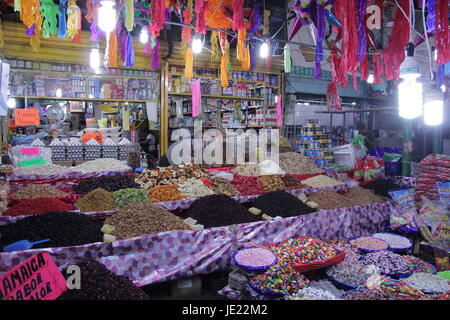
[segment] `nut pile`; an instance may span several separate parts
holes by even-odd
[[[200,179],[190,178],[192,179],[188,179],[183,182],[178,184],[178,191],[179,189],[181,195],[184,196],[189,199],[198,198],[214,194],[212,190],[205,186],[205,185]]]
[[[228,196],[239,196],[240,194],[236,187],[228,180],[223,178],[217,177],[213,178],[213,183],[212,187],[215,193],[218,194],[224,194]]]
[[[313,160],[298,153],[294,152],[287,152],[279,154],[279,165],[282,170],[287,174],[312,174],[324,172],[316,166]]]
[[[354,206],[354,203],[346,197],[327,189],[321,190],[312,194],[308,197],[308,201],[316,202],[319,206],[319,209],[324,210],[332,210],[337,208],[341,208]]]
[[[383,201],[380,197],[376,195],[372,192],[366,189],[359,187],[352,187],[345,195],[346,197],[352,200],[355,204],[362,205],[366,205]]]
[[[75,171],[65,167],[58,165],[50,164],[46,164],[44,165],[36,165],[27,167],[17,168],[14,169],[14,173],[17,174],[28,175],[37,174],[41,175],[48,174],[56,174],[65,173],[73,171]]]
[[[74,167],[71,171],[80,172],[94,172],[113,171],[117,171],[130,170],[131,168],[120,161],[112,158],[101,158],[94,160],[85,162],[79,165]]]
[[[404,280],[417,288],[423,291],[428,292],[450,292],[450,283],[447,279],[428,273],[420,272],[416,272],[418,273],[414,273],[409,277]]]
[[[103,235],[100,230],[102,226],[101,222],[92,220],[83,214],[67,212],[61,213],[50,212],[45,214],[32,216],[22,219],[13,224],[9,224],[4,226],[0,226],[0,249],[7,245],[17,241],[26,239],[32,242],[47,239],[51,239],[51,241],[36,245],[32,248],[43,248],[56,247],[73,246],[103,241]]]
[[[12,194],[10,198],[19,199],[24,199],[44,197],[58,197],[67,196],[68,194],[54,188],[49,185],[43,184],[39,185],[37,184],[35,185],[29,185],[22,188]]]
[[[284,175],[286,176],[282,176],[281,178],[287,190],[293,190],[305,188],[305,187],[301,182],[301,181],[293,176],[289,175]]]
[[[189,226],[186,224],[178,217],[159,206],[148,203],[141,203],[129,205],[121,209],[115,214],[105,220],[105,224],[114,226],[115,228],[111,235],[116,237],[117,240],[136,237],[149,234],[175,230],[190,230]]]
[[[279,175],[264,175],[260,177],[259,176],[258,181],[263,188],[269,191],[275,191],[283,190],[287,189],[282,179]]]
[[[261,174],[261,170],[259,166],[255,164],[240,164],[231,170],[231,172],[237,175],[244,176],[260,176]]]
[[[344,183],[335,180],[325,175],[319,175],[304,180],[301,182],[305,185],[309,187],[318,188],[323,187],[336,186],[341,185]]]
[[[102,264],[94,260],[84,260],[76,264],[80,269],[81,273],[82,285],[80,289],[70,289],[63,293],[57,300],[149,300],[148,296],[140,288],[136,287],[128,277],[116,275],[110,271]],[[71,274],[66,273],[66,269],[61,272],[67,279]]]
[[[115,206],[114,202],[113,193],[112,193],[100,188],[98,188],[88,193],[77,201],[76,205],[80,210],[82,212],[93,212],[104,211],[115,210]]]
[[[179,200],[184,199],[186,199],[186,197],[181,195],[178,189],[178,185],[162,185],[160,186],[156,186],[148,190],[148,196],[151,202],[166,202]]]
[[[147,191],[142,189],[128,188],[124,189],[122,189],[115,192],[114,193],[114,201],[116,208],[121,208],[127,205],[131,204],[140,203],[144,203],[148,202],[148,200]]]
[[[122,175],[118,176],[105,176],[97,178],[87,180],[79,182],[74,188],[74,191],[79,194],[84,194],[98,188],[101,188],[107,191],[113,192],[121,189],[132,188],[137,188],[139,187],[135,182],[133,178],[127,175]]]
[[[161,168],[159,170],[146,170],[140,174],[136,178],[136,182],[142,187],[146,189],[159,185],[172,185],[177,184],[191,178],[195,178],[197,179],[210,177],[210,174],[199,166],[197,165],[182,165],[178,166],[172,166]]]

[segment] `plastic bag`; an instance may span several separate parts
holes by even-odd
[[[415,196],[415,192],[414,189],[403,189],[401,190],[394,190],[388,192],[394,201],[398,209],[396,213],[392,214],[390,217],[390,223],[392,228],[395,229],[407,225],[417,228],[422,225],[421,221],[418,216],[417,211],[414,200]]]
[[[352,142],[353,148],[354,146],[355,155],[357,159],[363,159],[366,157],[367,153],[367,149],[365,145],[365,137],[362,135],[357,134],[353,139]]]
[[[52,162],[51,158],[52,154],[51,148],[45,147],[39,147],[35,146],[35,147],[30,146],[18,145],[9,149],[8,154],[12,162],[15,167],[24,167],[28,166],[35,165],[51,164]]]

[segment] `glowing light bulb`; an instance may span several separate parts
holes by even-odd
[[[146,27],[144,27],[141,29],[140,38],[139,36],[140,41],[142,44],[146,44],[148,42],[149,38],[149,36],[148,31]]]
[[[7,102],[8,109],[9,108],[14,109],[16,106],[16,99],[12,98],[9,98]]]
[[[116,10],[114,9],[115,3],[114,1],[110,0],[104,0],[100,2],[100,6],[98,10],[98,25],[101,30],[108,34],[112,32],[114,30],[116,23]]]
[[[202,41],[198,38],[194,38],[192,42],[192,50],[194,54],[198,54],[201,53],[203,46],[203,45]]]
[[[267,57],[269,53],[269,45],[265,42],[263,43],[262,44],[260,48],[260,57],[263,58],[267,58]]]
[[[90,55],[90,67],[97,73],[99,73],[100,65],[100,56],[99,49],[97,48],[92,48]]]
[[[433,126],[440,125],[443,123],[444,115],[444,103],[442,93],[436,90],[432,90],[425,96],[424,113],[424,122],[426,125]]]
[[[373,74],[369,74],[367,79],[367,83],[372,84],[374,83],[374,76]]]
[[[62,90],[59,88],[57,88],[55,93],[57,98],[61,98],[62,96]]]

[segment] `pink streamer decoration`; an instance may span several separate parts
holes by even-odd
[[[233,30],[237,31],[238,30],[244,28],[244,10],[243,8],[244,4],[244,0],[234,0],[233,9]]]
[[[281,127],[282,117],[282,95],[278,96],[277,104],[276,108],[277,120],[277,126],[280,127]]]
[[[205,14],[207,6],[207,1],[203,0],[196,0],[195,3],[196,21],[196,25],[195,29],[196,33],[202,34],[206,34],[206,25]]]
[[[193,81],[191,85],[192,91],[192,117],[196,117],[200,115],[201,101],[201,87],[200,89],[201,84],[201,80],[199,79],[194,81]]]
[[[161,30],[163,29],[165,20],[165,0],[152,0],[151,3],[151,18],[154,20],[151,22],[150,31],[151,35],[157,37],[159,36]]]

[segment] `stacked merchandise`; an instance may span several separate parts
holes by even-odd
[[[102,147],[95,139],[91,139],[85,143],[84,148],[84,160],[92,160],[96,159],[101,158]]]
[[[103,144],[102,147],[102,157],[105,158],[110,158],[117,159],[118,157],[118,146],[111,138],[107,138]]]
[[[124,138],[119,142],[118,147],[118,152],[119,160],[126,160],[127,152],[127,148],[132,144],[130,140],[126,138]]]
[[[57,139],[55,139],[49,145],[52,151],[52,160],[55,161],[63,161],[67,159],[66,151],[66,147],[64,143],[61,141]]]
[[[326,134],[320,126],[318,119],[309,119],[304,127],[302,127],[301,135],[297,141],[296,151],[298,151],[302,154],[313,159],[317,166],[321,167],[326,166],[333,160],[332,149],[333,148],[331,134]]]
[[[74,160],[82,161],[84,158],[84,148],[80,141],[76,140],[72,140],[71,139],[67,140],[66,145],[67,159]]]
[[[444,182],[446,181],[450,181],[450,156],[446,155],[436,154],[430,154],[419,163],[419,177],[417,181],[416,190],[416,194],[419,196],[424,196],[430,199],[434,200],[440,198],[437,190],[436,182],[440,181]]]

